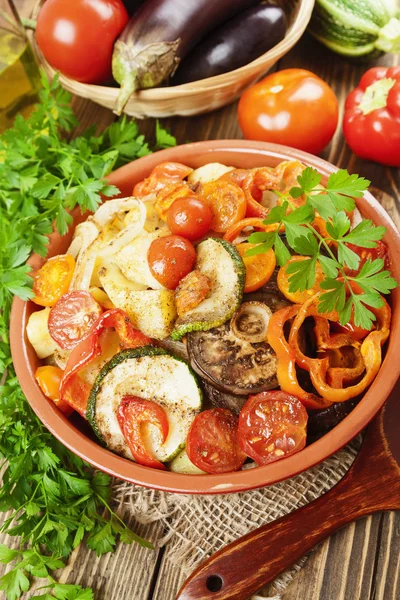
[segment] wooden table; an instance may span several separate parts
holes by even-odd
[[[400,515],[394,512],[378,514],[355,523],[334,535],[312,553],[306,564],[283,595],[283,600],[395,600],[400,598]],[[152,552],[135,545],[131,546],[120,545],[115,553],[98,558],[83,545],[74,554],[61,577],[64,582],[94,587],[96,600],[174,600],[177,591],[185,579],[185,574],[168,561],[168,547]],[[357,84],[362,74],[367,68],[376,64],[399,65],[399,57],[387,56],[367,65],[358,65],[331,53],[306,34],[295,48],[278,63],[277,68],[301,67],[317,73],[332,86],[339,99],[342,111],[347,93]],[[346,144],[339,126],[331,144],[323,153],[323,157],[340,167],[367,177],[380,192],[378,198],[399,228],[400,222],[400,172],[361,160],[352,154]],[[242,137],[237,121],[235,104],[210,114],[191,118],[173,118],[163,120],[162,124],[167,127],[180,143],[209,139]],[[100,131],[114,119],[112,113],[88,101],[74,97],[73,105],[80,123],[78,133],[95,123]],[[150,539],[158,537],[162,533],[158,524],[135,527],[138,533]],[[151,139],[154,133],[154,119],[140,122],[140,129]],[[32,0],[19,0],[18,6],[30,5]]]

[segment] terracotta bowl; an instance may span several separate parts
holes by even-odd
[[[220,475],[188,475],[163,472],[142,466],[116,455],[99,445],[81,423],[68,420],[41,392],[35,381],[34,372],[40,363],[27,339],[25,331],[28,318],[37,307],[31,302],[26,303],[16,297],[13,304],[11,319],[11,348],[17,375],[25,394],[33,409],[44,424],[65,446],[95,467],[116,477],[140,485],[172,492],[199,494],[212,494],[243,491],[268,485],[292,476],[324,460],[345,445],[365,427],[383,405],[400,374],[400,292],[397,288],[392,294],[393,317],[391,334],[382,366],[375,380],[355,409],[338,425],[324,436],[295,455],[263,467]],[[116,171],[109,176],[110,182],[118,186],[123,195],[129,195],[134,184],[147,176],[154,166],[163,161],[179,161],[196,168],[208,162],[219,162],[238,167],[274,166],[283,160],[296,159],[316,168],[325,177],[338,169],[322,159],[300,151],[282,146],[256,142],[232,140],[221,140],[195,143],[164,150],[140,159]],[[386,212],[369,192],[356,203],[364,216],[387,228],[384,240],[388,245],[393,267],[393,275],[400,281],[400,235]],[[73,236],[71,232],[62,238],[58,234],[51,235],[49,256],[65,252]],[[36,255],[31,258],[32,267],[38,268],[44,260]]]

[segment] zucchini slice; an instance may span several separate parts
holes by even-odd
[[[225,323],[233,314],[239,306],[242,300],[246,272],[244,263],[235,247],[227,241],[217,238],[209,238],[198,244],[196,248],[197,253],[196,268],[209,277],[212,285],[210,295],[196,307],[177,319],[174,329],[171,334],[172,339],[179,340],[187,333],[195,331],[205,331]]]
[[[143,426],[143,437],[147,450],[160,462],[168,462],[185,447],[187,433],[196,414],[200,411],[202,403],[202,394],[193,371],[185,362],[167,353],[164,349],[151,346],[145,346],[134,349],[128,349],[118,353],[102,368],[92,388],[88,403],[87,418],[99,440],[112,451],[129,459],[134,460],[119,426],[116,414],[122,398],[127,395],[132,395],[157,402],[166,412],[169,423],[169,433],[165,443],[161,445],[161,439],[157,428],[150,424]]]
[[[190,460],[185,449],[183,449],[168,465],[170,471],[177,473],[184,474],[190,474],[197,475],[206,474],[206,472],[201,470],[194,465]]]

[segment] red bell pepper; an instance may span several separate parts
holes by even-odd
[[[376,67],[367,71],[361,79],[358,87],[349,94],[346,101],[343,128],[345,138],[352,151],[361,158],[372,160],[385,165],[400,167],[400,67]]]
[[[163,407],[155,402],[134,396],[124,396],[119,406],[117,414],[117,419],[121,429],[133,456],[136,462],[142,465],[163,470],[167,469],[162,463],[151,456],[146,448],[142,438],[142,425],[150,423],[159,429],[162,443],[164,443],[168,435],[169,427],[168,419]]]
[[[91,387],[79,377],[78,372],[96,357],[101,354],[100,335],[105,328],[114,328],[118,334],[122,343],[125,348],[133,348],[153,343],[150,338],[134,328],[125,312],[120,309],[111,309],[102,314],[92,328],[90,334],[77,345],[72,351],[68,360],[60,386],[60,398],[66,402],[85,418],[87,403]]]

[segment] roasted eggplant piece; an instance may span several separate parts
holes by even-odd
[[[258,0],[147,0],[131,18],[114,47],[112,66],[114,78],[121,86],[115,110],[120,115],[126,103],[133,92],[140,89],[154,87],[173,74],[179,62],[196,44],[199,40],[219,25],[244,10],[256,4]]]
[[[237,69],[253,61],[273,47],[284,38],[286,31],[286,20],[284,11],[280,7],[263,4],[251,8],[241,13],[215,30],[196,46],[180,65],[172,81],[174,85],[186,83],[211,77]]]
[[[273,281],[269,288],[265,285],[261,301],[243,303],[231,320],[220,326],[204,332],[193,332],[187,335],[187,348],[192,367],[200,376],[221,391],[230,394],[246,396],[278,387],[276,354],[266,341],[253,341],[260,339],[260,333],[271,314],[283,306],[287,306],[287,301],[281,298],[275,290]],[[259,306],[262,302],[265,306],[264,314]],[[242,329],[238,336],[235,332],[236,328]],[[254,311],[254,304],[258,310]]]
[[[322,410],[309,412],[308,427],[308,433],[313,436],[322,435],[329,431],[341,422],[354,408],[358,404],[359,399],[355,398],[344,402],[336,403],[329,407]]]
[[[226,408],[233,411],[235,414],[239,414],[248,398],[247,396],[237,395],[227,393],[220,390],[204,379],[202,381],[202,387],[206,401],[208,400],[211,406]]]

